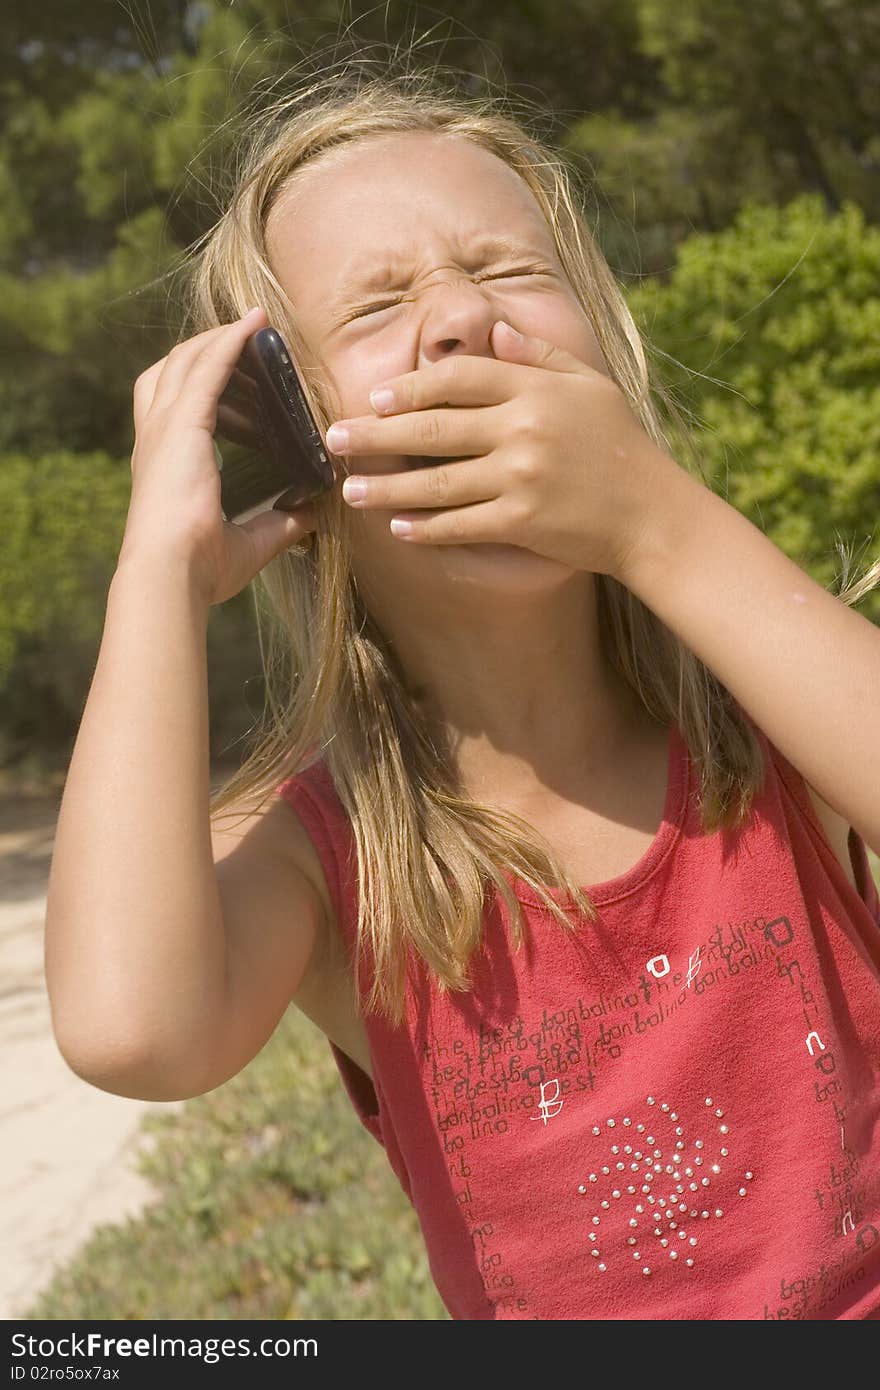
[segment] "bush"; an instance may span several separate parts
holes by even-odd
[[[880,228],[868,227],[854,203],[829,217],[819,196],[804,196],[783,207],[747,205],[724,232],[692,236],[679,246],[677,266],[666,284],[649,280],[627,296],[637,323],[657,346],[659,371],[678,402],[693,414],[700,453],[712,486],[826,588],[832,586],[837,566],[835,540],[862,545],[859,569],[880,556],[875,534],[880,500]],[[880,592],[864,598],[864,615],[880,619]]]
[[[5,521],[0,559],[0,766],[25,766],[35,775],[67,764],[88,693],[100,645],[109,587],[115,570],[129,504],[131,476],[129,464],[100,451],[79,454],[55,450],[32,460],[20,454],[5,456],[0,467],[0,511]],[[262,685],[252,596],[248,590],[210,612],[208,636],[212,755],[223,754],[262,708]]]

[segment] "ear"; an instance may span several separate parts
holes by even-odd
[[[573,354],[545,340],[530,335],[520,334],[504,321],[499,319],[492,327],[492,345],[497,357],[507,361],[543,367],[550,370],[582,374],[593,371],[588,364]]]

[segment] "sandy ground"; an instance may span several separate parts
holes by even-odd
[[[87,1085],[68,1068],[54,1042],[43,968],[43,938],[46,889],[59,796],[0,796],[0,1119],[0,1319],[21,1317],[54,1273],[98,1226],[136,1215],[154,1195],[151,1187],[136,1170],[136,1154],[151,1142],[137,1133],[144,1111],[179,1109],[183,1102],[163,1106],[115,1096]]]

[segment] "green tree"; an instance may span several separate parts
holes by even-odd
[[[838,570],[837,539],[867,547],[856,559],[859,571],[880,554],[876,532],[880,502],[880,229],[866,226],[860,209],[849,203],[832,217],[818,195],[804,195],[784,208],[748,205],[723,233],[693,235],[678,248],[678,262],[667,284],[648,280],[628,297],[639,327],[657,345],[657,365],[677,402],[691,415],[703,464],[712,486],[829,588]],[[880,618],[880,593],[865,599],[865,615]]]
[[[761,248],[762,227],[773,240],[773,208],[783,209],[805,188],[842,213],[827,223],[836,256],[852,267],[872,243],[857,213],[879,220],[876,69],[879,25],[871,10],[854,0],[789,0],[782,13],[755,0],[685,0],[672,8],[651,0],[539,0],[491,7],[487,0],[466,0],[449,16],[441,9],[391,0],[370,5],[310,0],[62,0],[0,12],[0,483],[10,516],[0,623],[0,726],[8,756],[54,737],[62,751],[74,736],[102,626],[105,600],[123,524],[133,439],[131,385],[177,337],[176,271],[181,256],[222,210],[238,134],[261,91],[281,92],[309,79],[325,62],[379,69],[417,39],[412,66],[450,65],[472,94],[500,88],[547,109],[542,131],[593,167],[592,208],[602,247],[635,299],[660,291],[681,248],[678,285],[655,324],[645,324],[674,356],[678,326],[673,308],[691,258],[725,258],[724,235],[745,203],[770,208],[753,236],[755,291],[746,285],[740,312],[749,312],[788,272],[800,251],[785,241]],[[763,427],[801,440],[808,460],[852,449],[826,515],[816,503],[815,554],[830,554],[835,527],[861,535],[868,496],[858,494],[860,468],[870,482],[873,424],[869,384],[840,366],[860,344],[867,361],[868,304],[836,283],[842,312],[859,319],[846,341],[840,324],[836,402],[814,393],[798,348],[788,369],[783,343],[773,368],[778,378],[772,418]],[[260,705],[259,657],[247,592],[211,615],[213,753],[227,749]],[[730,393],[713,386],[697,403],[709,420],[702,440],[710,458],[723,423],[731,448],[749,445],[759,400],[740,417],[724,415]],[[728,367],[740,361],[710,335],[726,311],[709,276],[697,322],[680,356],[703,363],[707,340]],[[785,521],[786,492],[780,477],[777,534],[798,545],[802,522]],[[811,162],[794,127],[806,130],[818,157]],[[74,523],[94,487],[91,515]],[[787,509],[797,515],[801,494],[788,493]],[[736,494],[768,511],[769,498]],[[799,275],[787,292],[800,297],[806,283]],[[66,544],[65,515],[79,544]]]
[[[640,52],[658,63],[659,93],[646,116],[636,118],[613,103],[573,122],[567,143],[573,152],[587,159],[603,190],[596,218],[605,251],[622,274],[665,273],[674,258],[674,247],[694,230],[721,230],[747,201],[787,204],[801,192],[819,192],[831,212],[847,200],[861,207],[869,221],[880,221],[880,10],[859,0],[790,0],[782,7],[757,0],[636,0]]]

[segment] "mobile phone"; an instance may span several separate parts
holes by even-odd
[[[278,331],[269,325],[250,336],[218,402],[216,435],[228,442],[225,451],[216,446],[221,484],[221,509],[226,520],[243,522],[269,509],[292,510],[331,489],[336,476],[304,393],[289,350]]]

